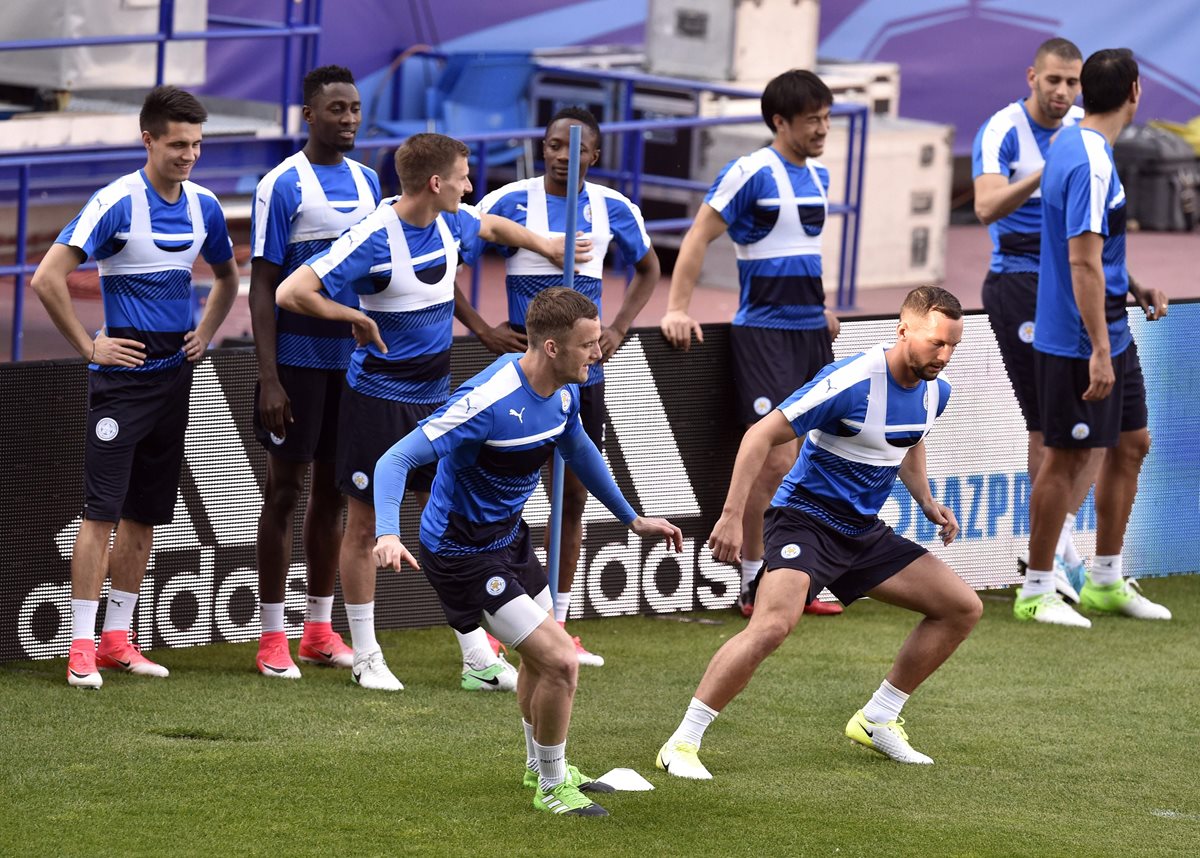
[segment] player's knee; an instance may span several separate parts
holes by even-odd
[[[545,678],[561,686],[568,691],[573,691],[576,687],[578,675],[578,658],[573,645],[557,647],[554,653],[543,665],[543,674]]]
[[[983,604],[977,593],[970,591],[968,595],[962,600],[959,611],[958,622],[963,628],[965,633],[971,631],[983,616]]]
[[[747,627],[752,635],[752,644],[758,658],[762,659],[776,650],[787,638],[794,626],[781,617],[771,617]]]
[[[1148,455],[1151,445],[1151,436],[1147,429],[1139,432],[1129,433],[1122,437],[1121,442],[1117,448],[1117,453],[1128,466],[1139,467],[1144,458]]]
[[[290,515],[297,505],[302,488],[302,479],[294,478],[292,474],[273,473],[269,474],[264,495],[264,507],[268,507],[273,512],[281,514]]]
[[[334,485],[328,485],[320,484],[314,481],[310,490],[309,503],[309,513],[319,516],[340,516],[343,504],[343,496]]]

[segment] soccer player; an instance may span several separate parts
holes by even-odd
[[[187,179],[200,154],[205,109],[192,94],[171,86],[160,86],[146,96],[138,119],[147,156],[144,168],[119,178],[97,192],[59,235],[30,282],[59,331],[88,362],[88,433],[84,457],[85,495],[83,518],[72,555],[72,640],[67,671],[70,686],[101,688],[99,669],[121,670],[141,676],[167,677],[169,670],[143,656],[128,634],[152,546],[154,526],[172,521],[183,457],[192,373],[238,293],[238,276],[223,211],[213,193]],[[66,277],[90,256],[99,266],[105,325],[93,338],[72,310]],[[200,321],[195,323],[192,266],[199,255],[212,267],[215,280]],[[107,573],[113,578],[98,650],[94,639],[99,593]]]
[[[1084,112],[1074,103],[1080,91],[1081,53],[1068,39],[1053,38],[1040,45],[1026,74],[1030,95],[1003,108],[983,123],[973,143],[973,168],[976,215],[988,227],[993,247],[990,267],[984,281],[982,299],[1028,432],[1028,472],[1032,482],[1042,461],[1043,445],[1035,382],[1033,341],[1041,226],[1040,182],[1045,155],[1060,128],[1076,124]],[[1074,602],[1079,596],[1070,579],[1080,577],[1082,562],[1072,538],[1075,514],[1067,516],[1057,547],[1054,568],[1056,592]],[[1071,510],[1079,508],[1089,487],[1083,483],[1083,494],[1072,500]]]
[[[673,775],[699,780],[713,777],[697,757],[703,734],[714,718],[745,688],[760,663],[783,642],[799,620],[804,605],[826,586],[845,604],[865,595],[925,615],[903,644],[879,689],[851,718],[844,732],[854,741],[902,763],[931,764],[933,759],[911,747],[899,713],[910,695],[966,638],[983,612],[979,598],[943,561],[898,535],[877,517],[898,475],[947,546],[960,529],[951,511],[933,499],[926,473],[925,437],[950,398],[950,385],[939,376],[960,341],[963,329],[961,305],[953,295],[938,287],[920,287],[911,291],[902,305],[896,341],[830,364],[747,432],[741,444],[723,511],[708,541],[717,560],[735,562],[743,546],[743,513],[750,491],[770,450],[803,438],[800,455],[775,496],[764,525],[766,564],[757,581],[756,607],[748,625],[715,653],[677,730],[660,749],[656,765]]]
[[[816,159],[823,151],[829,127],[832,92],[810,71],[791,70],[769,81],[760,100],[763,118],[775,137],[771,145],[729,163],[719,174],[683,240],[672,277],[667,311],[660,323],[663,334],[675,348],[689,349],[692,334],[702,343],[701,327],[687,312],[708,245],[727,230],[735,245],[741,297],[730,331],[737,418],[749,428],[833,359],[831,343],[840,329],[837,317],[825,309],[820,240],[828,208],[829,173]],[[763,562],[763,516],[776,489],[797,455],[795,441],[770,449],[745,505],[739,607],[745,617],[753,612],[750,587]],[[840,606],[815,601],[805,610],[810,613],[841,613]]]
[[[361,118],[361,102],[351,71],[338,66],[322,66],[304,77],[304,117],[310,131],[304,148],[281,163],[259,182],[251,225],[253,252],[249,301],[259,369],[254,425],[256,436],[267,452],[267,473],[257,539],[260,609],[263,629],[255,664],[264,676],[297,679],[301,674],[291,656],[284,626],[285,590],[293,541],[293,518],[306,474],[310,474],[310,494],[303,522],[303,541],[308,574],[307,605],[299,653],[302,662],[351,668],[352,651],[330,625],[344,505],[334,479],[338,406],[354,342],[349,325],[289,312],[275,306],[275,290],[285,277],[378,207],[381,186],[374,170],[344,156],[353,149]],[[357,296],[351,291],[338,297],[356,307]]]
[[[1122,574],[1121,551],[1142,462],[1150,447],[1144,380],[1125,309],[1129,282],[1125,260],[1125,193],[1113,162],[1112,143],[1136,113],[1141,92],[1138,65],[1128,49],[1096,51],[1083,65],[1081,79],[1085,115],[1078,125],[1063,129],[1047,155],[1041,187],[1042,234],[1034,340],[1036,381],[1045,451],[1031,494],[1030,566],[1013,608],[1017,618],[1087,628],[1091,622],[1055,597],[1052,567],[1058,535],[1081,485],[1091,483],[1093,451],[1103,450],[1096,486],[1097,532],[1096,559],[1079,593],[1079,604],[1094,612],[1148,619],[1171,619],[1170,610],[1145,598]],[[1166,309],[1164,300],[1148,316]]]
[[[568,107],[559,110],[548,123],[542,145],[547,175],[518,181],[495,190],[482,199],[479,210],[507,217],[545,236],[563,235],[565,229],[570,127],[581,126],[577,222],[592,241],[592,259],[575,275],[573,287],[601,307],[603,263],[606,250],[615,240],[623,259],[633,263],[635,272],[612,324],[601,329],[601,360],[591,365],[588,378],[580,387],[583,428],[598,448],[603,449],[605,418],[603,363],[620,347],[633,320],[645,305],[659,280],[660,266],[637,205],[616,191],[584,180],[588,170],[600,157],[600,128],[594,116],[584,108]],[[576,475],[568,468],[564,475],[561,551],[553,613],[557,622],[565,625],[581,549],[587,492]],[[529,302],[541,290],[563,284],[563,274],[544,259],[527,251],[505,248],[509,330],[523,334]],[[603,657],[587,650],[576,635],[573,639],[581,665],[603,666]]]
[[[478,213],[459,201],[470,189],[466,144],[435,133],[410,136],[395,154],[396,167],[404,194],[387,200],[335,242],[328,251],[296,269],[277,289],[277,301],[282,309],[351,324],[358,346],[353,353],[340,405],[335,480],[347,500],[347,520],[338,560],[352,640],[354,681],[365,688],[396,691],[404,687],[387,666],[374,632],[375,563],[372,556],[375,528],[374,497],[369,484],[377,459],[398,439],[447,400],[449,393],[450,352],[455,296],[454,278],[460,259],[477,253],[479,240],[522,246],[562,262],[562,246],[502,218]],[[493,652],[482,629],[458,636],[464,664],[462,685],[469,690],[515,690],[515,670]],[[432,481],[432,468],[412,472],[407,486],[424,503]],[[355,294],[362,310],[339,297]]]
[[[591,780],[565,761],[565,747],[578,671],[574,644],[550,614],[552,604],[545,573],[535,556],[521,511],[540,480],[540,468],[556,447],[584,485],[620,520],[642,537],[666,537],[678,553],[682,548],[682,532],[665,520],[640,518],[626,501],[581,423],[579,386],[589,378],[589,366],[601,358],[602,329],[594,302],[576,291],[556,286],[542,291],[529,304],[525,318],[529,346],[524,355],[507,354],[456,390],[451,400],[390,449],[376,467],[377,544],[374,552],[380,566],[399,569],[403,561],[426,572],[452,627],[464,632],[485,623],[498,638],[521,653],[518,693],[527,749],[526,786],[535,787],[534,807],[548,813],[593,816],[608,815],[586,792],[612,792],[612,788]],[[423,512],[420,530],[420,566],[399,539],[399,506],[408,473],[437,460],[431,500]]]

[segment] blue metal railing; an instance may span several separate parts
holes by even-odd
[[[29,204],[34,170],[86,164],[111,163],[136,169],[144,159],[144,150],[126,147],[107,147],[28,155],[0,155],[0,173],[16,170],[17,223],[16,256],[13,265],[0,265],[0,276],[14,276],[13,319],[11,360],[21,360],[25,281],[37,266],[29,264],[27,252]],[[643,187],[650,186],[700,192],[708,190],[709,182],[643,173],[645,133],[657,130],[698,128],[762,122],[758,115],[738,116],[627,120],[601,123],[602,133],[620,135],[623,142],[621,163],[617,170],[592,169],[592,175],[617,180],[640,205]],[[834,114],[848,119],[850,128],[844,203],[830,205],[830,213],[845,218],[841,244],[837,305],[840,310],[854,305],[867,113],[865,106],[835,105]],[[263,174],[299,148],[306,138],[300,134],[286,134],[273,138],[209,138],[204,145],[207,156],[195,170],[195,179],[203,183],[233,175]],[[568,69],[574,75],[621,82],[623,110],[632,115],[632,87],[640,81],[678,89],[690,88],[724,96],[758,98],[758,94],[720,85],[620,72]],[[476,152],[475,178],[477,200],[487,190],[489,142],[543,138],[544,129],[531,127],[460,135]],[[260,162],[216,169],[203,166],[205,160],[223,162],[222,150],[246,151],[254,147]],[[398,137],[359,138],[358,150],[389,150],[400,146],[406,138]],[[672,232],[686,229],[691,223],[690,217],[646,221],[648,232]],[[472,273],[471,302],[478,304],[480,288],[478,265]],[[546,67],[557,76],[563,72],[556,68]]]
[[[174,30],[176,0],[160,0],[158,30],[154,33],[7,41],[0,41],[0,51],[58,49],[74,47],[152,43],[156,45],[155,84],[164,83],[166,47],[169,42],[235,39],[283,39],[283,50],[280,99],[280,121],[285,130],[290,106],[296,101],[297,81],[315,64],[318,53],[324,0],[282,0],[283,23],[212,15],[207,22],[224,25],[197,32]],[[0,276],[14,276],[13,320],[11,353],[13,361],[21,359],[25,280],[35,267],[28,265],[27,249],[29,200],[32,169],[36,166],[56,166],[72,163],[93,163],[98,160],[122,160],[145,157],[142,150],[110,150],[58,153],[50,155],[0,157],[0,167],[17,169],[17,218],[15,260],[12,266],[0,266]],[[293,73],[295,39],[301,39],[300,74]]]

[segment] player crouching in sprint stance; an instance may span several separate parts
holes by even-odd
[[[588,816],[608,815],[584,793],[611,792],[612,788],[590,779],[565,762],[565,745],[579,669],[573,641],[554,620],[547,578],[532,549],[528,527],[521,518],[522,508],[539,483],[540,469],[556,446],[591,494],[641,537],[665,537],[681,552],[681,530],[665,520],[639,517],[622,495],[579,419],[579,385],[588,378],[588,367],[601,358],[601,328],[595,303],[574,290],[555,286],[537,294],[527,313],[528,352],[503,356],[456,391],[448,402],[392,447],[378,462],[375,472],[378,566],[400,570],[401,561],[423,570],[438,595],[450,625],[463,634],[485,625],[495,636],[521,654],[517,693],[523,719],[527,756],[524,784],[536,788],[534,807],[548,813]],[[409,470],[439,460],[429,500],[420,520],[420,566],[399,539],[399,510]]]
[[[673,775],[699,780],[713,777],[697,757],[702,735],[714,718],[747,684],[760,663],[783,642],[799,620],[805,604],[826,586],[845,604],[864,595],[925,615],[904,643],[880,688],[846,725],[846,736],[899,762],[929,764],[934,760],[910,747],[899,712],[909,696],[966,638],[983,612],[979,598],[945,563],[896,533],[877,517],[898,475],[948,546],[960,529],[951,511],[933,499],[926,473],[924,438],[950,398],[950,384],[938,378],[962,337],[962,309],[956,297],[937,287],[920,287],[909,293],[902,307],[895,346],[879,346],[827,366],[747,432],[741,443],[723,512],[708,541],[716,559],[736,564],[742,542],[742,512],[750,489],[770,449],[798,436],[804,439],[798,459],[774,497],[765,519],[766,569],[758,574],[755,610],[746,628],[721,647],[710,662],[680,726],[660,750],[656,765]]]

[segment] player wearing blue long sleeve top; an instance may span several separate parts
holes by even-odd
[[[556,445],[590,491],[636,533],[645,537],[666,537],[678,552],[683,547],[680,530],[664,520],[642,518],[625,502],[595,447],[580,425],[578,385],[587,379],[590,365],[601,357],[597,307],[579,291],[554,286],[535,295],[527,313],[528,350],[523,356],[507,355],[462,386],[447,403],[388,451],[375,468],[378,539],[374,556],[380,566],[399,569],[403,561],[424,570],[452,627],[466,633],[482,623],[522,656],[519,700],[525,725],[527,754],[526,783],[537,786],[533,806],[543,812],[579,815],[607,815],[584,792],[610,791],[565,764],[565,745],[578,669],[573,641],[548,613],[552,607],[546,575],[532,550],[528,528],[520,517],[522,507],[537,485],[542,464]],[[399,539],[399,502],[408,470],[438,458],[430,502],[422,515],[420,566]]]

